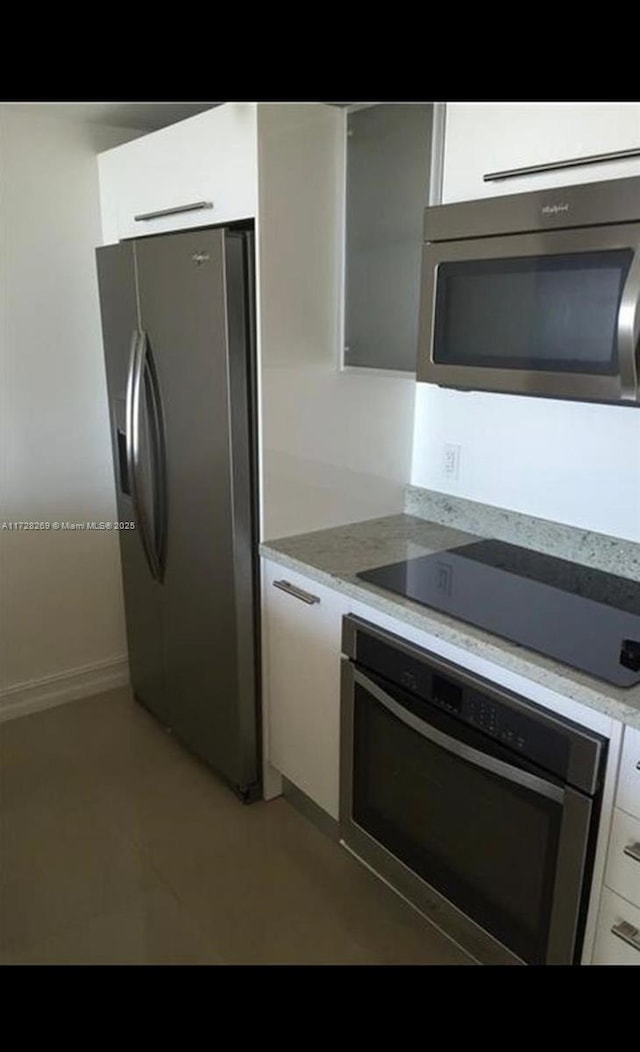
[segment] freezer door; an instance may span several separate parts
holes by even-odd
[[[250,327],[247,306],[251,292],[247,282],[246,235],[210,229],[137,240],[136,251],[141,324],[156,371],[166,447],[166,544],[162,592],[168,690],[150,705],[167,725],[244,796],[258,780],[257,747],[257,710],[254,633],[255,555],[250,398]]]
[[[160,584],[152,572],[148,552],[143,542],[142,521],[154,530],[154,452],[153,419],[148,410],[149,366],[145,369],[139,355],[142,351],[136,292],[134,249],[131,242],[100,248],[96,252],[111,430],[118,522],[134,526],[118,530],[121,556],[131,683],[138,699],[150,708],[163,707],[166,688]],[[138,411],[133,422],[131,418],[133,384],[137,365],[141,366]],[[137,464],[132,463],[134,450]],[[132,423],[137,433],[132,435]]]

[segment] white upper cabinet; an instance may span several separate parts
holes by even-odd
[[[198,226],[230,222],[255,216],[257,199],[257,107],[255,103],[228,103],[115,148],[99,155],[99,169],[105,242]],[[168,211],[169,215],[153,215]]]
[[[599,103],[595,102],[486,103],[460,102],[446,105],[442,203],[530,191],[593,181],[640,175],[640,102]],[[495,173],[610,155],[631,150],[639,151],[638,156],[612,160],[594,160],[578,166],[562,167],[546,172],[535,172],[497,180],[484,178]]]

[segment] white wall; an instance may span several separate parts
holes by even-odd
[[[115,508],[94,249],[101,241],[96,152],[136,136],[136,132],[0,108],[0,277],[2,292],[0,307],[0,521],[113,520]],[[117,535],[111,533],[0,530],[0,699],[14,696],[19,686],[122,660],[126,653]]]
[[[333,365],[291,369],[271,367],[263,371],[266,447],[264,458],[265,511],[264,536],[265,540],[401,512],[404,505],[404,490],[410,466],[415,382],[410,378],[338,371]]]
[[[554,521],[640,542],[640,409],[471,392],[465,393],[417,384],[412,474],[412,484]],[[461,446],[459,480],[452,480],[443,473],[444,444]]]

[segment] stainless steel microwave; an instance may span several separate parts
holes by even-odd
[[[636,404],[640,403],[640,176],[623,179],[429,207],[425,211],[419,333],[418,380],[445,387],[607,403]]]

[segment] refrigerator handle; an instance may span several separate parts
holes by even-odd
[[[134,377],[136,373],[138,350],[140,335],[137,329],[134,329],[131,336],[129,360],[126,385],[124,429],[122,436],[124,443],[124,465],[125,469],[121,477],[126,480],[126,486],[121,485],[121,490],[129,496],[134,506],[134,514],[137,514],[135,497],[131,481],[133,473],[132,426],[132,405]]]
[[[155,557],[156,579],[161,583],[165,575],[168,522],[167,471],[164,418],[161,394],[155,361],[147,334],[143,330],[142,335],[141,366],[148,418],[151,426],[154,509],[154,529],[152,537]]]
[[[135,331],[132,339],[126,397],[126,440],[129,481],[136,525],[151,574],[155,580],[159,580],[159,568],[156,552],[153,545],[148,517],[141,495],[140,476],[140,414],[143,378],[145,334],[139,331]]]

